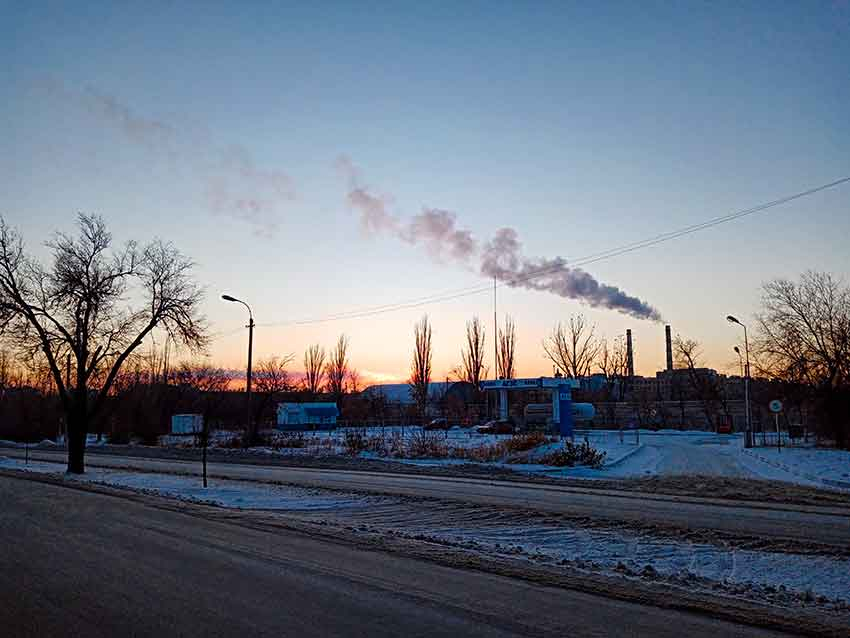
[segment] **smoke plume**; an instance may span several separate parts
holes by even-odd
[[[176,171],[187,169],[196,175],[203,184],[201,195],[211,213],[227,215],[248,223],[256,235],[272,237],[279,228],[278,206],[295,198],[290,177],[283,171],[259,167],[245,148],[237,145],[216,144],[208,133],[201,133],[189,126],[181,126],[140,115],[115,97],[88,86],[80,90],[68,88],[58,82],[47,82],[45,88],[49,95],[66,103],[73,103],[84,109],[99,120],[119,131],[126,139],[164,160]]]
[[[478,246],[470,231],[458,228],[456,214],[450,211],[439,209],[425,208],[419,213],[405,220],[389,211],[394,202],[390,196],[372,194],[363,184],[360,172],[347,156],[341,156],[336,163],[338,170],[347,178],[349,185],[347,200],[351,208],[359,211],[361,227],[365,235],[389,234],[411,245],[422,245],[433,259],[441,262],[447,260],[468,263],[478,250]]]
[[[418,214],[406,219],[391,212],[393,200],[390,196],[373,194],[364,184],[359,170],[348,157],[341,157],[337,162],[337,167],[347,178],[349,186],[347,200],[350,207],[359,212],[362,230],[368,235],[387,234],[413,245],[423,245],[431,257],[439,261],[449,259],[476,270],[483,276],[496,279],[511,287],[549,292],[565,298],[577,300],[592,307],[609,309],[640,319],[661,321],[659,310],[637,297],[629,295],[616,286],[602,283],[580,268],[571,268],[562,257],[530,259],[524,256],[518,233],[514,228],[500,228],[491,239],[480,245],[470,230],[459,227],[456,214],[442,209],[425,208]]]
[[[509,286],[549,292],[565,298],[578,300],[592,307],[611,309],[636,318],[661,322],[661,316],[657,309],[637,297],[627,294],[618,287],[602,283],[580,268],[570,268],[562,257],[530,259],[523,257],[517,231],[511,228],[502,228],[497,231],[493,239],[486,243],[481,252],[480,270],[482,275],[502,281]]]

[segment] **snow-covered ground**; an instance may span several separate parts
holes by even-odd
[[[839,488],[850,489],[850,451],[828,449],[784,447],[780,449],[773,447],[760,447],[742,451],[742,462],[755,473],[772,478],[777,475],[794,477],[793,482],[814,485],[825,485]]]
[[[273,510],[315,521],[329,521],[368,532],[440,543],[490,555],[505,556],[661,581],[688,588],[721,589],[727,593],[781,602],[805,601],[840,606],[850,602],[850,563],[846,558],[820,554],[798,554],[744,549],[728,543],[690,542],[671,537],[659,537],[625,528],[591,527],[506,511],[479,512],[474,506],[443,508],[427,503],[411,503],[399,498],[229,480],[211,480],[208,488],[203,488],[198,477],[91,468],[83,477],[67,477],[63,480],[98,483],[188,501],[222,506],[227,508]],[[64,464],[37,461],[24,465],[23,460],[0,457],[0,468],[63,475]]]
[[[544,454],[558,448],[559,442],[548,443],[522,453],[501,453],[476,461],[477,456],[464,453],[493,447],[510,439],[510,435],[479,434],[469,429],[426,432],[415,426],[389,426],[369,428],[297,433],[274,432],[272,446],[251,448],[251,453],[273,456],[314,456],[341,455],[347,452],[345,438],[354,434],[385,442],[384,451],[361,451],[358,456],[374,460],[388,460],[422,466],[443,466],[473,463],[527,473],[543,474],[554,477],[592,479],[618,479],[642,477],[695,475],[762,479],[836,490],[850,490],[850,452],[827,449],[785,447],[780,451],[770,447],[744,449],[742,434],[720,435],[712,432],[667,430],[654,431],[644,430],[615,431],[611,430],[576,431],[575,443],[587,442],[606,456],[602,467],[556,467],[540,462]],[[446,448],[440,458],[386,452],[407,446],[422,436],[438,442]],[[234,454],[243,454],[244,450],[238,443],[239,432],[213,432],[211,445],[224,451],[232,447]],[[162,445],[193,446],[195,437],[184,437],[163,437]],[[0,441],[0,446],[19,447],[24,445]],[[96,437],[91,435],[88,445],[96,445]]]
[[[354,494],[344,494],[314,489],[248,482],[209,479],[207,488],[202,487],[201,478],[165,474],[96,468],[89,468],[83,476],[64,475],[65,463],[33,461],[26,464],[20,459],[12,459],[0,456],[0,468],[44,474],[63,475],[65,480],[95,483],[130,489],[193,502],[212,504],[230,508],[293,511],[304,511],[362,506],[369,502],[371,497]]]

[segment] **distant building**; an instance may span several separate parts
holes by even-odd
[[[478,396],[474,384],[462,381],[456,382],[431,382],[428,386],[428,392],[429,402],[439,402],[445,398],[461,400],[467,402],[471,402]],[[397,383],[395,384],[380,384],[367,387],[363,392],[364,397],[381,398],[390,404],[414,405],[415,403],[409,383]]]
[[[277,429],[303,429],[308,426],[335,426],[340,412],[334,402],[313,402],[311,403],[279,403],[277,409]]]

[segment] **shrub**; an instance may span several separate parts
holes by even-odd
[[[216,442],[215,447],[226,448],[230,448],[234,449],[243,447],[242,437],[237,435],[232,435],[221,439]],[[200,436],[199,439],[203,439]]]
[[[272,445],[275,449],[288,448],[304,448],[306,445],[306,441],[303,432],[298,432],[294,433],[288,433],[277,438]]]
[[[413,458],[447,458],[449,455],[449,449],[446,443],[444,435],[431,432],[420,432],[413,436],[408,442],[404,451],[406,457]]]
[[[345,430],[344,435],[343,442],[342,442],[344,453],[353,456],[358,454],[366,449],[366,440],[367,438],[364,433],[358,430]]]
[[[504,441],[500,442],[504,447],[507,453],[511,453],[527,451],[533,449],[550,441],[550,438],[546,436],[543,432],[531,432],[529,433],[517,434]]]
[[[461,447],[453,448],[450,455],[454,458],[479,462],[489,462],[499,460],[505,456],[506,450],[504,441],[495,443],[471,447]]]
[[[577,445],[569,441],[565,441],[562,448],[554,451],[542,457],[539,461],[544,464],[562,467],[566,466],[571,467],[576,465],[589,466],[595,468],[601,468],[604,462],[606,456],[606,452],[600,452],[594,448],[586,441],[579,445]]]

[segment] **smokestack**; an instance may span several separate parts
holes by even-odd
[[[627,374],[629,378],[634,377],[634,358],[633,353],[632,334],[630,329],[627,329],[626,334],[627,358]]]
[[[667,371],[673,371],[673,353],[672,348],[671,329],[670,325],[665,325],[666,351],[666,367]]]

